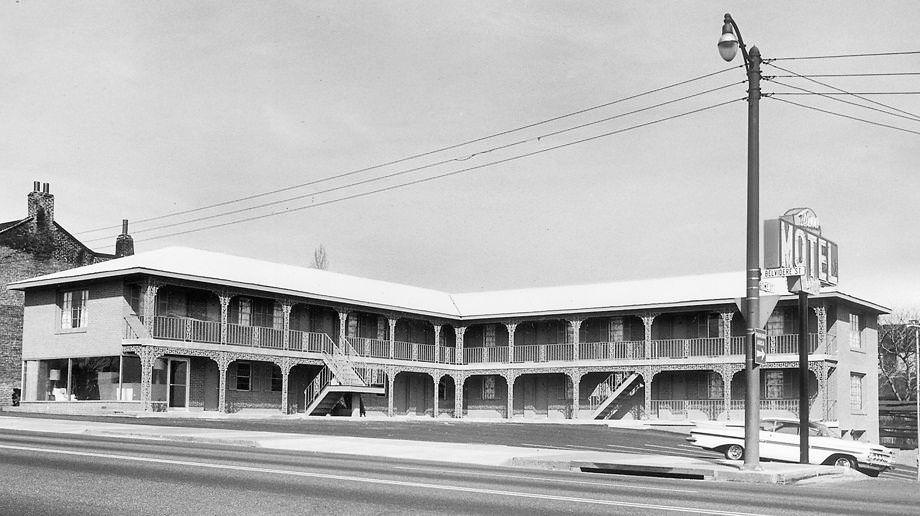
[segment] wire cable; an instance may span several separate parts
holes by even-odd
[[[663,91],[707,78],[712,77],[743,66],[739,65],[687,79],[611,101],[581,109],[539,121],[494,133],[481,137],[446,146],[378,164],[278,189],[263,192],[199,207],[136,220],[132,223],[139,224],[171,217],[193,213],[213,208],[263,197],[350,176],[450,150],[528,129],[620,103]],[[83,234],[106,230],[119,229],[120,225],[95,228],[75,233]]]
[[[805,60],[828,59],[844,58],[863,57],[890,56],[899,55],[907,55],[920,54],[920,51],[897,51],[893,52],[860,53],[850,54],[825,55],[809,56],[804,56],[782,57],[766,59],[763,61],[766,62],[780,60]]]
[[[842,93],[850,93],[844,90],[831,85],[802,75],[796,72],[771,63],[766,63],[770,66],[785,72],[792,74],[809,81]],[[885,108],[893,110],[920,120],[920,116],[910,112],[867,98],[858,94],[850,94],[860,99]]]
[[[904,132],[920,135],[920,131],[912,130],[891,125],[873,121],[840,113],[794,102],[786,99],[774,97],[765,97],[767,98],[804,108],[817,111],[828,114],[853,120],[863,122],[869,124],[888,128]]]
[[[785,93],[778,93],[776,94],[789,95],[804,95],[808,94],[827,95],[850,95],[854,96],[861,95],[915,95],[920,94],[920,91],[904,91],[870,92],[848,92],[845,93],[841,92],[827,92],[821,93],[817,92],[803,93],[793,93],[789,92]]]
[[[820,77],[824,78],[831,77],[867,77],[890,76],[913,76],[920,75],[920,72],[891,72],[887,73],[866,73],[818,74],[787,75],[777,75],[772,77],[786,78],[799,77]]]
[[[538,136],[523,139],[495,147],[479,151],[462,158],[452,158],[395,172],[321,190],[251,206],[204,216],[177,222],[158,225],[132,232],[136,234],[141,234],[160,229],[204,221],[245,212],[324,194],[391,178],[446,164],[455,161],[467,161],[477,156],[489,153],[534,141],[540,142],[544,139],[645,111],[682,101],[742,84],[747,81],[739,81],[641,108],[569,127]],[[109,240],[110,236],[89,239],[87,243]]]
[[[267,213],[236,220],[170,233],[144,238],[148,241],[187,234],[252,221],[294,212],[367,196],[448,177],[489,167],[583,143],[603,138],[709,110],[724,106],[732,103],[746,100],[746,97],[730,100],[662,118],[580,139],[546,148],[470,167],[422,178],[407,182],[358,193],[309,205]]]
[[[799,93],[787,92],[773,92],[765,96],[786,95],[818,95],[834,101],[868,109],[879,112],[917,122],[920,120],[901,114],[880,109],[875,107],[869,106],[855,102],[845,100],[830,95],[844,95],[843,93],[833,92],[835,93],[820,92],[816,92],[803,88],[791,85],[775,80],[771,80],[772,83],[789,88],[799,90]]]

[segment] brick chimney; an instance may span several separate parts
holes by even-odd
[[[133,238],[128,233],[128,220],[123,218],[122,225],[122,233],[116,238],[115,253],[116,258],[134,255],[134,247]]]
[[[53,223],[54,217],[54,197],[50,192],[50,187],[49,183],[41,183],[38,181],[33,181],[33,191],[28,194],[28,216],[32,217],[38,227],[48,227]]]

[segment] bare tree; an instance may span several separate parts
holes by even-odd
[[[879,381],[880,395],[884,396],[890,391],[898,401],[907,401],[914,399],[917,374],[915,358],[915,329],[907,326],[909,321],[920,319],[920,313],[904,310],[898,310],[880,320],[878,356],[879,364]]]
[[[328,266],[328,257],[324,245],[320,244],[314,251],[313,261],[311,265],[312,268],[323,270],[327,270]]]

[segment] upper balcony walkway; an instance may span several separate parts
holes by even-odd
[[[420,343],[347,336],[349,352],[370,359],[388,359],[420,363],[465,365],[490,364],[562,362],[570,363],[625,362],[650,359],[665,361],[677,359],[713,359],[719,357],[744,357],[744,336],[702,338],[599,342],[561,343],[482,347],[457,347]],[[226,331],[221,322],[179,317],[156,316],[148,326],[150,336],[156,339],[224,345],[228,346],[228,350],[241,348],[321,353],[332,354],[336,337],[323,333],[226,323]],[[777,335],[768,337],[768,355],[796,355],[798,351],[798,335]],[[808,334],[809,354],[836,355],[833,335],[827,335],[825,349],[820,349],[819,334]],[[141,338],[135,328],[126,320],[125,339]],[[143,326],[143,317],[139,322]]]

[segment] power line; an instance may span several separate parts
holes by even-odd
[[[770,61],[781,60],[804,60],[827,59],[862,57],[890,56],[897,55],[905,55],[920,54],[920,51],[897,51],[895,52],[860,53],[850,54],[824,55],[810,56],[783,57],[766,59],[763,61],[769,63]]]
[[[813,74],[791,75],[776,75],[771,77],[785,78],[802,77],[808,78],[811,77],[820,77],[824,78],[831,77],[867,77],[890,76],[913,76],[920,75],[920,72],[889,72],[887,73],[854,73],[832,74]]]
[[[875,111],[902,118],[916,122],[920,121],[914,118],[897,113],[884,110],[874,107],[830,96],[830,93],[816,92],[803,88],[787,84],[779,81],[771,80],[772,83],[782,86],[798,90],[800,91],[800,93],[782,92],[775,92],[765,95],[767,96],[784,95],[794,95],[798,94],[807,95],[817,95],[825,97],[831,100]],[[834,93],[834,95],[844,95],[841,93]]]
[[[739,68],[744,65],[739,65],[687,79],[611,101],[581,109],[539,121],[494,133],[488,135],[382,163],[334,175],[278,189],[263,192],[199,207],[136,220],[133,224],[138,224],[175,216],[183,215],[267,196],[313,185],[397,164],[438,153],[535,127],[606,107],[652,94],[721,74],[734,69]],[[83,234],[105,230],[118,229],[122,226],[105,226],[76,233]]]
[[[776,97],[765,97],[800,107],[817,111],[828,114],[874,125],[914,134],[920,135],[920,131],[916,131],[878,122],[873,121],[840,113],[811,106]]]
[[[736,102],[746,100],[746,98],[738,98],[643,123],[562,144],[491,162],[414,180],[407,182],[380,188],[318,203],[254,216],[236,220],[146,238],[145,241],[154,240],[237,224],[322,206],[375,194],[426,182],[476,170],[532,156],[574,145],[618,134],[659,123],[721,107]]]
[[[839,92],[848,93],[847,91],[817,80],[803,76],[796,72],[771,63],[767,63],[768,65],[788,73],[796,75],[809,81],[831,89]],[[916,119],[920,120],[920,116],[910,112],[882,103],[865,97],[858,94],[850,94],[854,96],[870,103],[908,115]]]
[[[810,94],[823,95],[850,95],[854,96],[859,95],[915,95],[920,94],[920,91],[899,91],[877,92],[848,92],[845,93],[841,92],[811,92],[807,93],[801,92],[795,93],[791,92],[781,93],[775,93],[781,95],[806,95]]]
[[[203,221],[236,214],[285,203],[379,181],[446,164],[455,161],[466,161],[480,155],[502,150],[529,142],[542,140],[550,137],[606,122],[619,118],[664,106],[738,85],[747,81],[739,81],[724,85],[623,113],[618,114],[555,131],[535,137],[528,138],[476,152],[462,158],[451,158],[432,163],[362,180],[317,191],[246,207],[172,223],[158,225],[133,232],[135,235],[166,228]],[[96,242],[106,240],[112,237],[107,236],[88,240],[87,242]]]

